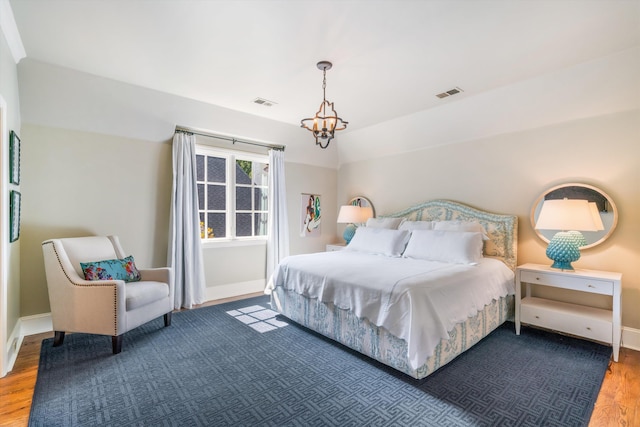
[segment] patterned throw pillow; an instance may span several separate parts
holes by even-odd
[[[141,277],[139,272],[135,265],[133,256],[129,256],[123,259],[118,259],[81,263],[80,264],[86,280],[123,280],[127,282],[141,281]]]

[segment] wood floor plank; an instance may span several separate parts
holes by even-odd
[[[588,427],[601,427],[640,426],[640,352],[621,347],[619,362],[610,364],[604,379],[590,422]],[[27,426],[36,379],[42,339],[53,337],[53,332],[25,337],[13,370],[5,377],[0,379],[0,426],[22,427]],[[213,305],[249,297],[262,295],[260,293],[247,296],[210,302],[204,305]]]

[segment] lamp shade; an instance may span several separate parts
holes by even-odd
[[[352,205],[343,205],[340,209],[337,221],[339,223],[364,223],[373,216],[373,212],[371,207],[363,207]]]
[[[545,200],[540,211],[535,227],[537,229],[556,230],[597,231],[602,227],[602,223],[597,214],[599,224],[597,224],[594,216],[593,209],[587,200],[569,199],[558,199],[554,200]]]
[[[597,231],[600,231],[604,230],[604,226],[596,203],[594,202],[589,202],[589,206],[591,211],[594,222],[596,226]]]

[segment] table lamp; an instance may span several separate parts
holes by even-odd
[[[373,211],[371,207],[362,207],[354,205],[344,205],[340,207],[337,223],[346,223],[348,224],[344,230],[343,237],[348,245],[355,233],[357,226],[356,224],[361,224],[366,223],[367,219],[373,217]]]
[[[565,270],[574,270],[570,262],[577,261],[580,257],[580,247],[587,243],[581,231],[596,231],[604,229],[595,203],[591,203],[586,200],[572,199],[544,200],[535,227],[536,229],[545,230],[559,230],[550,241],[546,251],[546,256],[555,262],[550,267]]]

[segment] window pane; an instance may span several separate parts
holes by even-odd
[[[268,185],[268,173],[269,169],[268,164],[253,162],[252,180],[255,185],[266,186]]]
[[[205,226],[204,219],[205,217],[203,212],[201,212],[199,213],[200,231],[200,235],[201,239],[204,239],[206,237],[205,234],[204,230]]]
[[[266,213],[256,213],[254,219],[255,219],[254,226],[254,236],[267,236],[267,220],[268,218]]]
[[[208,221],[208,228],[209,238],[222,238],[226,237],[226,213],[210,213],[207,215]]]
[[[198,191],[198,203],[199,209],[203,210],[205,209],[204,192],[204,184],[199,184],[197,185]]]
[[[224,183],[226,180],[226,158],[213,157],[207,156],[207,182],[217,182]]]
[[[207,192],[207,205],[208,203],[207,210],[226,210],[226,191],[225,186],[217,185],[208,185]]]
[[[265,188],[254,188],[254,210],[268,210],[267,189]]]
[[[202,155],[196,155],[197,176],[197,180],[200,181],[204,181],[204,156]]]
[[[236,236],[252,236],[252,214],[248,213],[243,213],[239,214],[236,214]]]
[[[251,187],[236,187],[236,210],[252,210],[251,203]]]
[[[244,160],[236,160],[236,184],[251,184],[252,168],[252,162]]]

